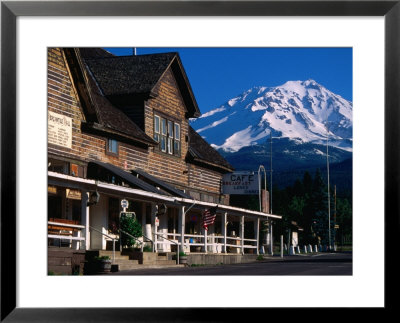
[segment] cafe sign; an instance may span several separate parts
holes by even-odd
[[[230,173],[223,175],[222,184],[222,194],[230,194],[251,195],[255,195],[259,194],[259,184],[258,177],[257,173],[251,172],[237,172],[233,173]]]
[[[72,148],[72,118],[56,113],[48,111],[48,143],[68,148]]]

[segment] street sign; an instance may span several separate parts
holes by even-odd
[[[121,202],[121,207],[124,209],[128,208],[129,204],[129,203],[126,199],[122,199]]]
[[[339,229],[339,225],[337,223],[334,228],[337,229]]]
[[[159,219],[157,216],[155,219],[155,226],[158,227],[159,225]]]
[[[120,212],[121,217],[126,217],[130,218],[134,217],[135,219],[136,215],[135,212]]]

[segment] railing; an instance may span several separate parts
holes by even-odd
[[[241,250],[250,249],[257,249],[257,239],[246,239],[239,237],[226,236],[226,241],[227,239],[226,247],[229,247]],[[184,234],[185,240],[188,239],[188,242],[184,242],[185,246],[192,247],[205,247],[204,239],[204,235],[192,234]],[[217,250],[220,248],[221,252],[225,243],[217,242],[225,239],[224,235],[214,235],[212,234],[207,236],[207,246]],[[174,239],[181,237],[181,234],[177,233],[163,232],[161,233],[157,233],[157,236],[160,236],[166,240],[168,240],[175,244],[180,245],[180,243],[167,239],[172,237]],[[162,244],[166,242],[157,242],[157,244]],[[214,240],[214,242],[210,242],[210,240]],[[196,241],[189,241],[193,239]],[[164,238],[167,236],[168,238]]]
[[[78,249],[80,249],[80,245],[81,241],[86,241],[85,237],[80,237],[81,231],[82,229],[86,229],[84,225],[72,224],[53,221],[48,221],[48,232],[52,232],[53,230],[54,234],[48,233],[48,238],[53,239],[59,239],[60,241],[59,245],[61,248],[61,240],[70,240],[70,244],[71,244],[73,240],[78,242]],[[72,236],[73,232],[77,232],[77,236]],[[67,231],[62,234],[60,233],[63,231]],[[59,235],[54,232],[58,231]]]
[[[167,238],[166,238],[161,234],[159,234],[155,232],[154,233],[155,236],[159,236],[164,239],[169,241],[177,246],[176,250],[177,258],[177,264],[179,264],[179,242],[176,242]]]
[[[112,240],[113,242],[113,265],[115,262],[115,241],[119,240],[117,239],[116,239],[110,236],[95,228],[91,226],[89,226],[89,228],[95,231]]]

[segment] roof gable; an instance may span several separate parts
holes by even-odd
[[[83,103],[88,107],[84,111],[88,118],[89,124],[82,123],[83,127],[89,131],[110,132],[115,135],[124,138],[129,139],[144,145],[152,145],[156,144],[153,139],[147,135],[131,120],[121,111],[112,105],[107,98],[103,96],[97,84],[92,75],[87,69],[82,59],[80,49],[64,49],[69,64],[73,64],[74,69],[71,69],[72,76],[76,79],[78,86],[78,93]],[[101,55],[102,51],[95,51],[93,55]],[[90,55],[91,51],[86,50],[83,54]],[[103,54],[107,55],[105,50]]]
[[[152,92],[168,68],[171,68],[180,91],[188,113],[188,117],[198,117],[200,112],[191,87],[181,61],[178,53],[164,53],[143,55],[131,56],[107,56],[101,57],[96,53],[88,53],[85,59],[85,62],[89,68],[101,90],[105,96],[129,95],[152,95]]]

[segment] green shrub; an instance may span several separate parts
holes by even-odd
[[[96,256],[95,255],[94,260],[99,261],[104,260],[108,260],[112,259],[108,256]]]
[[[184,253],[186,252],[180,251],[179,254],[180,257],[185,257],[188,256]]]
[[[148,246],[144,246],[143,248],[143,252],[152,252],[153,251],[152,247]]]
[[[121,217],[120,225],[122,230],[126,232],[136,238],[138,238],[142,236],[142,228],[141,224],[139,224],[135,218],[131,217]],[[122,233],[121,235],[122,245],[125,246],[130,247],[135,245],[137,241],[129,236],[126,236],[128,235]]]
[[[257,260],[263,260],[264,259],[262,255],[258,255],[256,259]]]

